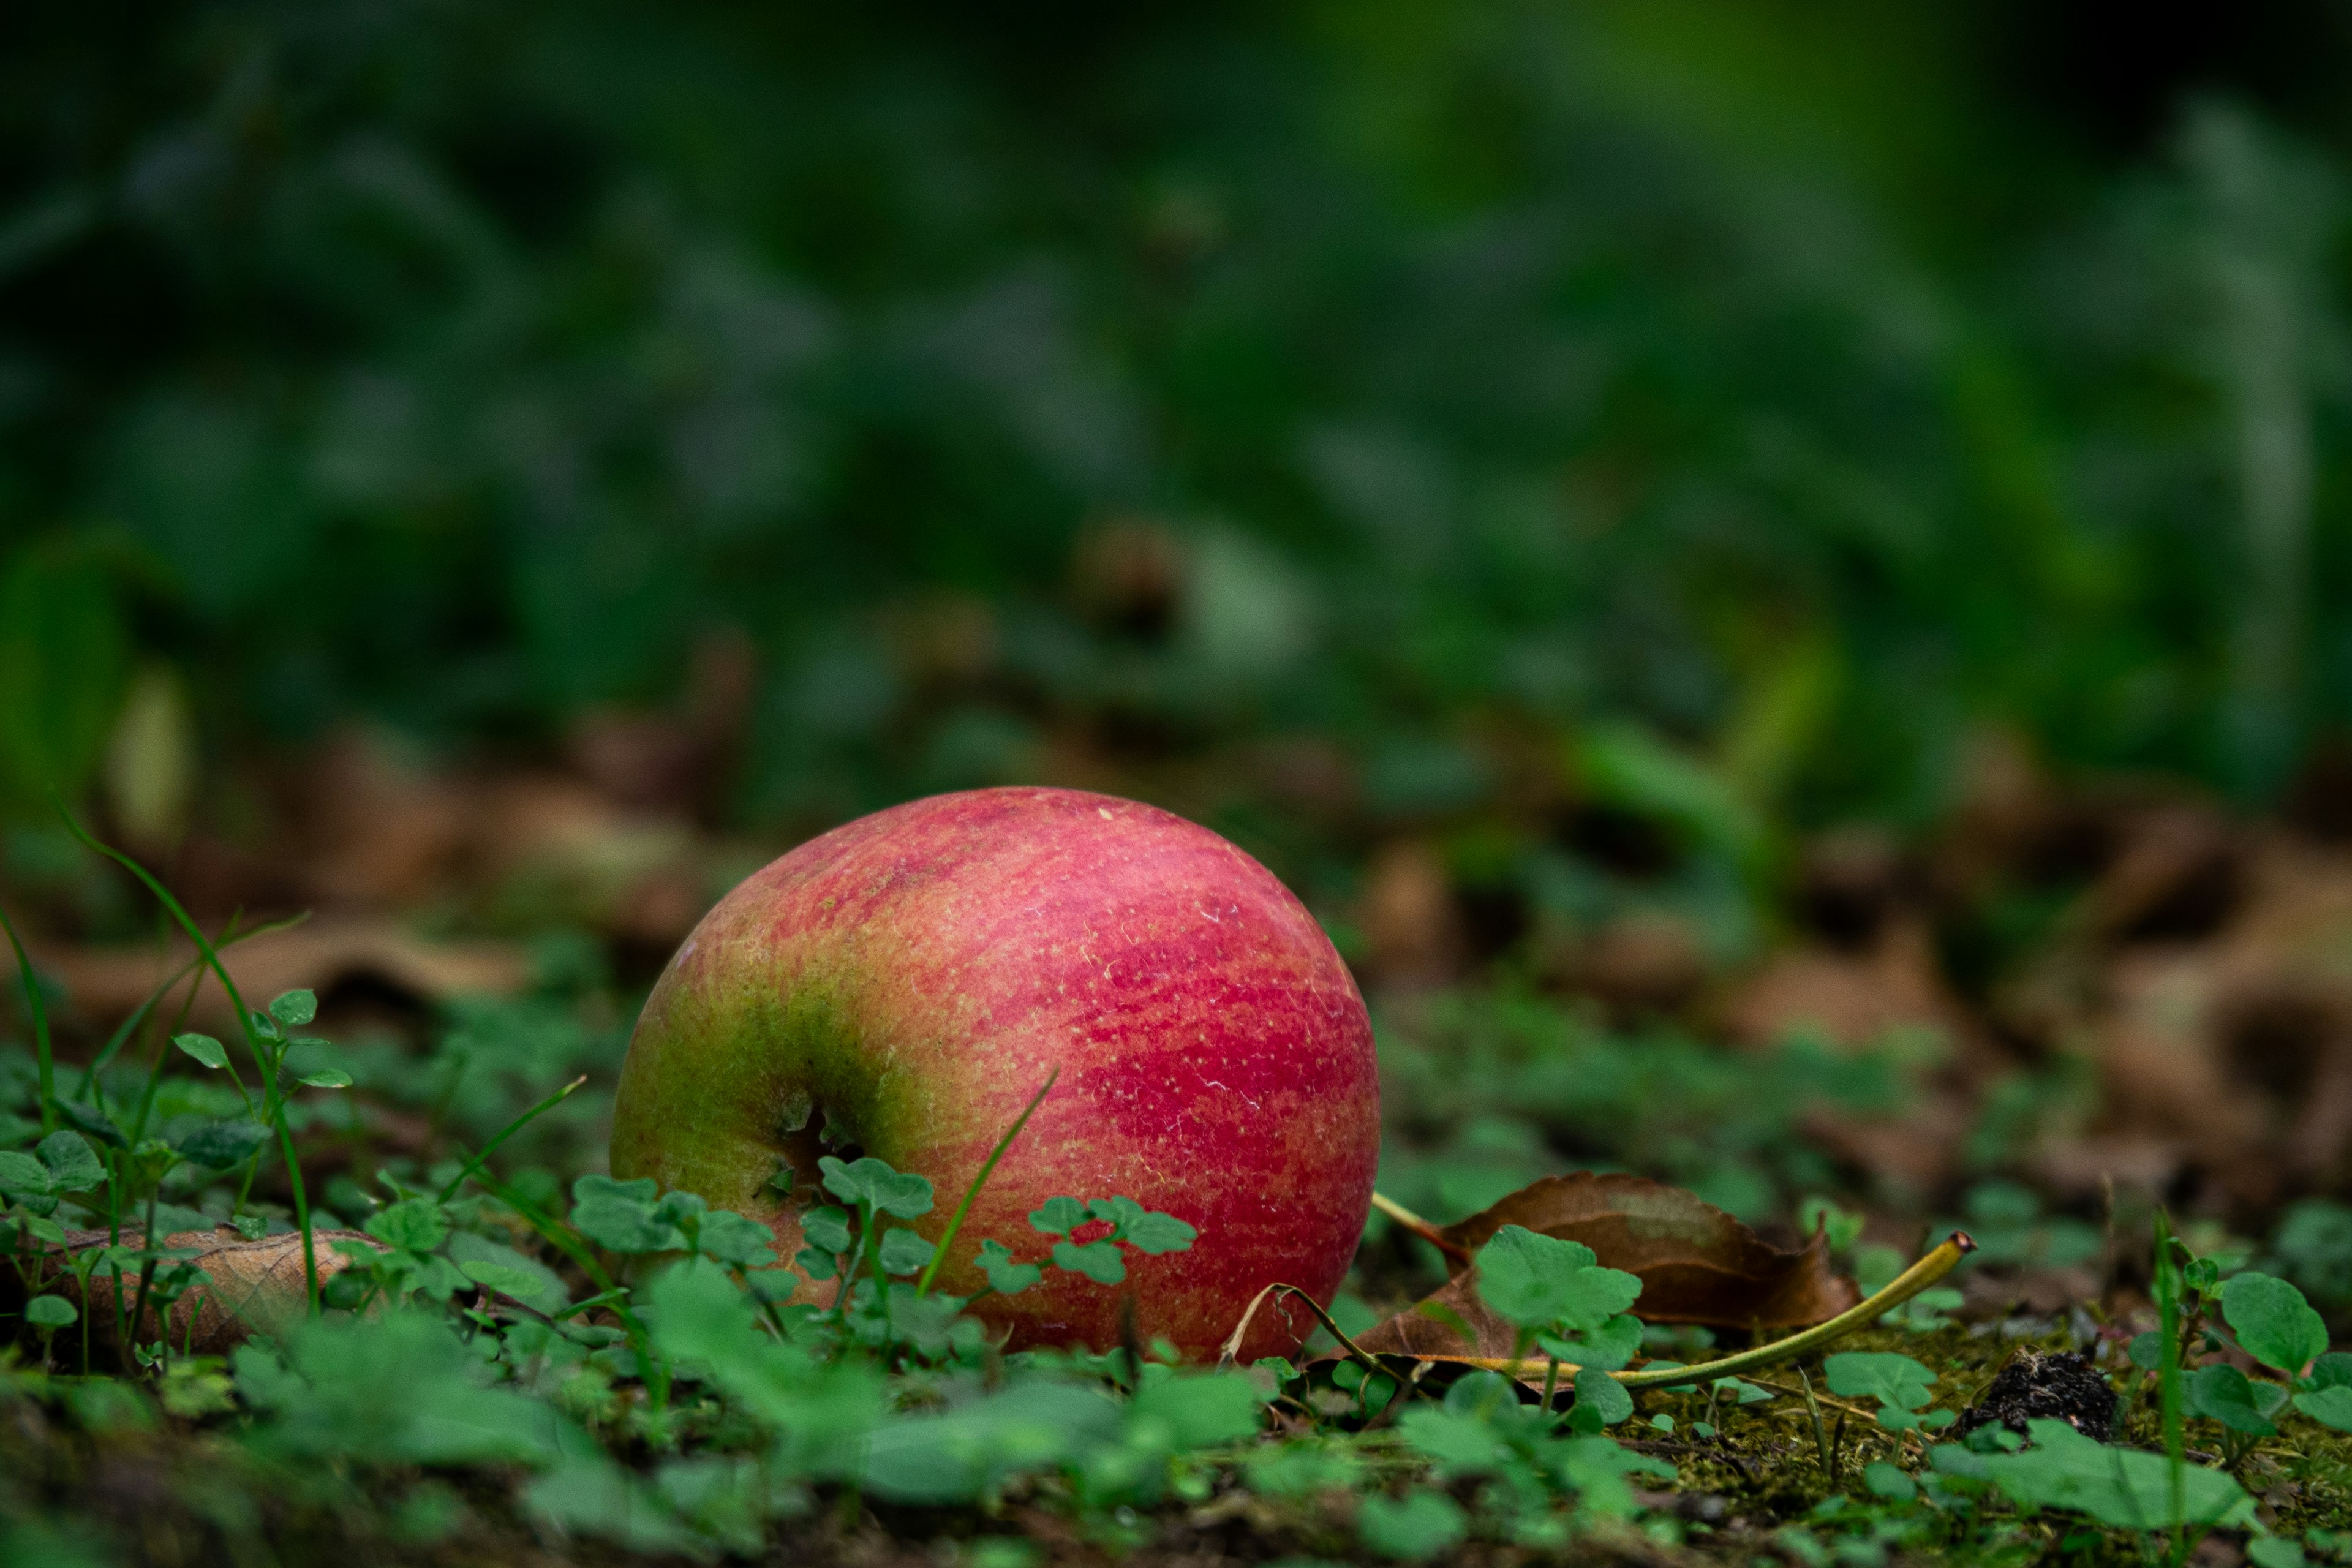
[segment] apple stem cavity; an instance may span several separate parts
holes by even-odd
[[[916,1293],[918,1300],[927,1295],[977,1196],[1013,1142],[1057,1081],[1061,1068],[1057,1066],[996,1144],[965,1192],[947,1223],[932,1258],[918,1280]]]

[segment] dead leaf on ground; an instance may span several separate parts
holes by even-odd
[[[220,955],[250,1005],[298,986],[329,994],[341,983],[363,977],[428,1003],[468,994],[508,994],[526,986],[531,975],[527,957],[517,945],[487,942],[437,942],[425,941],[382,921],[319,920],[231,946]],[[38,966],[63,984],[71,1010],[93,1023],[110,1023],[133,1011],[163,980],[184,965],[194,949],[177,942],[164,948],[43,945],[34,953]],[[216,983],[207,983],[198,994],[191,1016],[217,1026],[229,1021],[231,1012]]]
[[[278,1333],[300,1319],[305,1310],[306,1280],[301,1235],[292,1232],[249,1240],[229,1226],[171,1234],[163,1238],[165,1249],[198,1251],[194,1261],[207,1278],[190,1288],[170,1309],[168,1330],[171,1346],[199,1355],[222,1355],[255,1332]],[[45,1249],[40,1290],[65,1293],[90,1320],[92,1328],[110,1344],[116,1321],[115,1277],[110,1268],[92,1271],[86,1299],[67,1265],[68,1257],[108,1245],[107,1231],[68,1229],[64,1247]],[[333,1248],[337,1241],[355,1242],[381,1251],[381,1244],[356,1230],[320,1229],[312,1231],[313,1255],[321,1284],[351,1266],[351,1259]],[[165,1331],[152,1303],[137,1331],[140,1342],[151,1342]],[[126,1318],[136,1300],[137,1265],[125,1265],[121,1283]],[[135,1250],[145,1244],[142,1233],[125,1230],[120,1245]]]
[[[1831,1272],[1825,1237],[1817,1236],[1800,1250],[1775,1247],[1729,1215],[1683,1190],[1635,1174],[1581,1173],[1543,1179],[1440,1233],[1471,1256],[1506,1225],[1590,1246],[1601,1264],[1635,1274],[1644,1285],[1633,1313],[1645,1321],[1765,1331],[1794,1330],[1832,1319],[1861,1300],[1855,1283]],[[1447,1284],[1423,1302],[1358,1337],[1356,1342],[1368,1352],[1438,1359],[1510,1356],[1517,1331],[1477,1298],[1475,1269],[1463,1267]]]

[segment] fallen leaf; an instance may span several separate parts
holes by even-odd
[[[225,950],[220,956],[249,1004],[299,986],[325,994],[342,983],[362,977],[427,1003],[471,994],[510,994],[529,984],[529,959],[518,945],[489,942],[436,942],[423,940],[385,921],[323,919],[253,938]],[[184,965],[194,951],[182,942],[138,948],[45,944],[34,953],[37,965],[62,984],[74,1014],[93,1023],[120,1018],[141,1005],[158,983]],[[209,980],[197,993],[191,1017],[217,1026],[231,1024],[230,1010],[216,983]]]
[[[1439,1233],[1470,1257],[1502,1227],[1511,1224],[1591,1247],[1601,1265],[1631,1272],[1643,1280],[1643,1292],[1632,1310],[1643,1321],[1770,1331],[1802,1328],[1832,1318],[1860,1301],[1859,1289],[1830,1269],[1825,1237],[1818,1236],[1801,1250],[1776,1247],[1729,1215],[1686,1192],[1644,1177],[1622,1173],[1581,1173],[1543,1179]],[[1355,1338],[1364,1352],[1428,1358],[1498,1357],[1513,1354],[1517,1330],[1479,1300],[1474,1269],[1458,1265],[1454,1278],[1423,1301]]]
[[[207,1278],[189,1289],[170,1309],[168,1330],[173,1352],[220,1355],[255,1333],[278,1333],[299,1319],[305,1310],[306,1281],[301,1236],[292,1232],[249,1240],[225,1225],[213,1230],[171,1233],[163,1239],[164,1249],[196,1251],[194,1261]],[[68,1229],[64,1245],[46,1248],[37,1290],[62,1291],[90,1317],[92,1328],[111,1343],[117,1315],[114,1275],[110,1268],[92,1270],[87,1298],[77,1287],[68,1257],[108,1245],[107,1231]],[[320,1284],[350,1267],[351,1259],[333,1249],[337,1241],[355,1242],[381,1251],[382,1244],[358,1231],[320,1228],[312,1232],[313,1254]],[[122,1314],[127,1317],[136,1299],[138,1264],[125,1264],[121,1279]],[[151,1342],[165,1331],[152,1302],[138,1330],[141,1342]],[[143,1235],[125,1229],[119,1243],[129,1249],[143,1247]]]

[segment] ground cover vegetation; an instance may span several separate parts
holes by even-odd
[[[2186,59],[2086,7],[1593,5],[745,8],[385,3],[12,15],[0,68],[0,900],[23,980],[0,1005],[0,1556],[58,1563],[748,1560],[1006,1568],[1099,1562],[2325,1562],[2352,1557],[2352,1014],[2344,454],[2343,44],[2315,14],[2215,23]],[[1003,1355],[931,1279],[928,1229],[966,1199],[845,1147],[785,1177],[818,1196],[797,1260],[741,1216],[604,1173],[613,1082],[645,985],[701,911],[743,873],[811,831],[923,792],[1016,781],[1150,798],[1235,837],[1307,900],[1372,996],[1386,1104],[1380,1205],[1328,1324],[1283,1362],[1182,1365],[1163,1345]],[[990,1291],[1073,1275],[1117,1299],[1131,1258],[1199,1240],[1118,1192],[1076,1192],[986,1240]],[[825,1306],[786,1303],[785,1263],[840,1286]]]

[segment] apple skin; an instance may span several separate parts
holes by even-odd
[[[937,1287],[969,1296],[984,1284],[971,1259],[983,1237],[1001,1240],[1023,1261],[1044,1261],[1051,1243],[1025,1217],[1050,1196],[1129,1197],[1197,1228],[1191,1250],[1154,1257],[1126,1250],[1127,1283],[1109,1288],[1048,1267],[1041,1285],[973,1308],[1014,1347],[1119,1343],[1124,1297],[1143,1343],[1162,1335],[1191,1355],[1213,1354],[1264,1286],[1281,1280],[1328,1303],[1350,1264],[1369,1207],[1380,1141],[1379,1084],[1370,1022],[1353,978],[1310,913],[1270,872],[1223,837],[1158,808],[1106,795],[1054,788],[999,788],[920,799],[853,822],[803,844],[743,881],[700,921],[658,979],[635,1030],[617,1091],[610,1168],[621,1180],[647,1175],[767,1223],[787,1260],[801,1247],[799,1212],[815,1201],[818,1154],[848,1144],[932,1181],[936,1206],[913,1226],[934,1242],[992,1148],[1052,1073],[1060,1077],[978,1196]],[[1314,1325],[1302,1307],[1269,1301],[1254,1321],[1244,1358],[1292,1351]],[[829,1304],[836,1286],[803,1280],[794,1299]],[[793,1197],[779,1201],[769,1182],[786,1164],[796,1173]]]

